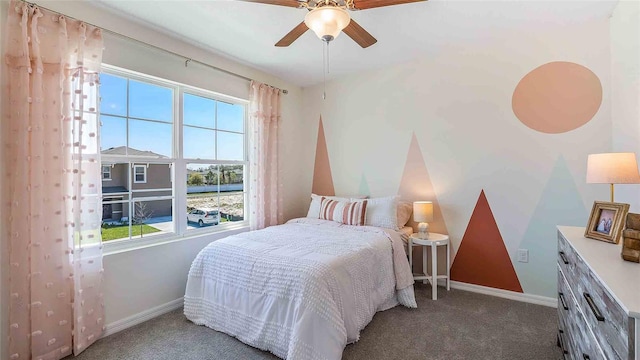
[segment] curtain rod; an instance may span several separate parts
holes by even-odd
[[[143,45],[155,49],[162,51],[181,58],[185,59],[185,67],[187,67],[190,62],[196,63],[201,65],[226,74],[249,81],[253,81],[253,79],[231,71],[194,59],[175,52],[126,35],[113,31],[67,15],[32,2],[21,0],[26,4],[44,9],[71,19],[82,22],[100,29],[105,32]],[[267,85],[277,89],[281,90],[283,94],[288,94],[288,90],[279,88],[266,84]]]

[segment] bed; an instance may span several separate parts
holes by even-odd
[[[407,307],[417,307],[413,290],[413,281],[400,232],[369,226],[351,226],[321,219],[302,218],[292,220],[282,225],[236,235],[211,243],[198,254],[190,269],[184,301],[184,315],[193,322],[228,334],[247,344],[290,360],[307,359],[340,359],[345,346],[358,340],[360,331],[371,321],[375,313],[401,304]]]

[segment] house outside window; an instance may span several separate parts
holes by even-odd
[[[100,88],[101,97],[100,114],[101,161],[109,166],[108,180],[105,166],[103,170],[103,222],[102,235],[105,242],[131,239],[160,240],[248,225],[247,213],[248,195],[244,185],[248,170],[246,121],[248,101],[109,66],[103,65]]]

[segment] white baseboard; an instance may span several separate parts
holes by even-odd
[[[522,293],[488,287],[472,284],[455,281],[451,281],[450,287],[456,289],[488,295],[524,302],[540,305],[557,308],[557,299],[555,298],[546,297],[532,294]]]
[[[115,321],[106,325],[102,338],[116,333],[154,318],[179,308],[183,306],[184,302],[183,297],[133,315],[126,318]]]

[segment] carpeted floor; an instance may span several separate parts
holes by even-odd
[[[437,302],[430,299],[431,289],[429,285],[416,284],[417,309],[408,309],[401,306],[376,314],[371,323],[363,330],[359,341],[346,347],[342,359],[401,359],[405,360],[416,359],[489,359],[494,360],[505,359],[561,359],[561,353],[556,345],[557,313],[555,309],[452,289],[450,293],[439,287]],[[204,327],[195,325],[187,320],[180,309],[100,340],[79,356],[68,360],[86,360],[90,359],[111,360],[175,360],[278,359],[269,353],[250,347],[229,336]]]

